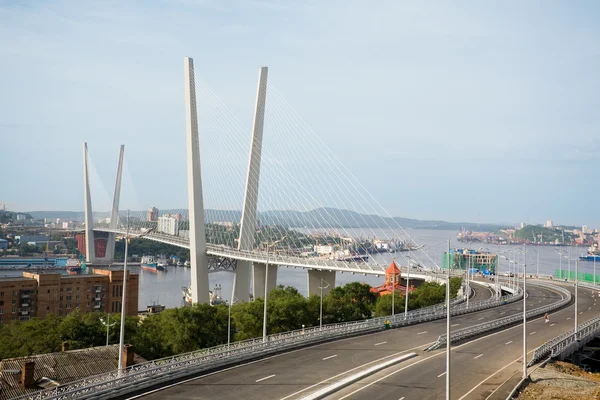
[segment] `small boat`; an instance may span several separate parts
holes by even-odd
[[[180,261],[176,263],[177,267],[182,267],[183,265],[184,264]]]
[[[189,268],[191,267],[190,261],[188,260],[186,260],[184,264],[184,267]]]
[[[165,270],[165,268],[157,263],[154,258],[153,256],[143,256],[141,262],[141,268],[152,272],[163,271]]]
[[[209,299],[210,305],[214,306],[221,304],[227,304],[226,300],[222,299],[221,294],[221,284],[216,284],[213,291],[209,291]],[[192,305],[193,301],[192,300],[192,293],[191,286],[185,287],[184,285],[182,288],[183,298],[186,305]]]
[[[161,267],[166,268],[168,265],[168,260],[165,258],[159,258],[157,262],[157,267]]]

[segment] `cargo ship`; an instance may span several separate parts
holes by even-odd
[[[158,264],[155,260],[153,256],[143,256],[141,262],[141,268],[145,270],[152,271],[150,272],[164,271],[165,269],[163,266]]]
[[[578,258],[582,261],[600,261],[600,250],[597,243],[594,243],[593,245],[588,248],[588,252],[585,256],[581,256]]]

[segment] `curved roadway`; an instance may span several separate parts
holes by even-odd
[[[437,376],[444,372],[445,359],[443,350],[428,353],[421,351],[445,332],[445,319],[367,335],[346,339],[314,346],[271,357],[163,387],[139,396],[145,399],[296,399],[388,358],[409,352],[417,352],[417,357],[367,378],[337,393],[329,398],[384,399],[443,398],[444,380]],[[457,388],[453,398],[459,398],[502,364],[519,356],[521,336],[518,326],[510,329],[455,347],[453,364],[457,370],[452,383]],[[504,306],[455,317],[451,320],[453,329],[460,329],[519,312],[522,306],[522,301]],[[565,323],[558,323],[559,315],[567,315],[567,311],[560,311],[552,320],[553,326],[537,326],[541,321],[532,321],[533,331],[538,330],[530,342],[532,348],[542,343],[538,339],[548,339],[568,329]],[[527,307],[536,307],[557,301],[561,296],[552,290],[531,285],[528,289]],[[476,293],[471,302],[490,297],[491,291],[483,286],[473,285]],[[476,389],[472,394],[477,399],[480,390]],[[483,390],[490,381],[477,387]],[[591,314],[585,305],[581,311]],[[504,345],[512,339],[513,343]]]

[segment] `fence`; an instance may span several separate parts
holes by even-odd
[[[459,342],[468,338],[475,336],[521,321],[523,317],[520,313],[510,316],[498,319],[455,331],[451,333],[450,337],[451,343]],[[526,316],[528,318],[539,316],[564,306],[571,301],[571,293],[566,289],[557,286],[538,283],[534,285],[547,287],[561,293],[564,297],[559,301],[552,304],[540,307],[527,311]],[[426,350],[434,350],[446,345],[447,339],[447,335],[441,335],[436,342]]]

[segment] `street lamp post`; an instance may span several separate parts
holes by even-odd
[[[264,297],[263,320],[263,342],[266,342],[267,338],[267,307],[268,285],[268,280],[269,258],[269,246],[267,243],[266,252],[267,250],[266,265],[265,272],[264,293]]]
[[[523,278],[523,379],[527,378],[527,336],[526,313],[526,255],[526,246],[525,244],[524,251]]]
[[[576,259],[575,262],[576,273],[575,282],[575,316],[574,320],[575,325],[574,330],[575,334],[575,338],[577,341],[578,327],[578,259]]]
[[[410,263],[411,259],[409,255],[407,265],[407,276],[405,294],[405,304],[404,317],[405,321],[407,319],[408,305],[409,288],[410,274]],[[395,284],[393,290],[395,294]]]
[[[236,278],[237,274],[234,274],[234,277],[232,289],[231,299],[228,310],[228,336],[227,343],[228,347],[229,347],[231,339],[231,310],[232,306],[237,300],[237,299],[234,295],[236,284]]]
[[[447,340],[446,351],[446,400],[450,400],[451,393],[450,388],[450,353],[451,349],[450,342],[451,344],[450,329],[451,314],[450,309],[450,278],[451,274],[450,269],[450,240],[448,240],[448,251],[447,255],[448,259],[448,272],[446,288],[446,307],[447,317],[446,336]]]
[[[127,276],[127,262],[128,256],[129,230],[129,210],[127,210],[125,244],[123,278],[122,298],[121,305],[121,318],[119,348],[118,371],[119,378],[123,373],[122,363],[123,361],[124,339],[125,316],[126,310]],[[153,227],[144,233],[136,236],[138,238],[140,238],[151,233],[154,229]]]
[[[323,280],[323,278],[321,278],[321,284],[319,288],[320,290],[320,314],[319,318],[320,326],[320,330],[322,329],[323,311],[323,289],[325,289],[329,287],[330,285],[329,283]],[[327,286],[323,286],[323,282],[327,283]]]
[[[263,318],[263,342],[267,342],[267,308],[268,286],[268,280],[269,258],[269,246],[274,245],[284,240],[286,236],[278,240],[271,243],[272,244],[266,243],[266,260],[264,288],[264,297]]]
[[[126,227],[125,244],[124,257],[123,280],[121,307],[120,335],[119,348],[118,373],[119,378],[123,372],[123,362],[124,340],[125,317],[126,309],[126,300],[127,278],[127,263],[128,253],[129,231],[129,209],[127,212]]]
[[[101,320],[102,325],[106,326],[107,330],[106,335],[106,346],[110,345],[109,344],[109,328],[115,325],[116,325],[117,321],[115,320],[111,325],[110,322],[110,317],[111,317],[110,313],[107,313],[107,319],[105,323],[104,318],[100,317],[100,322]]]

